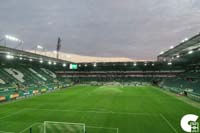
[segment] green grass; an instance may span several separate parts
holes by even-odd
[[[30,98],[4,104],[0,104],[0,131],[14,132],[17,133],[35,123],[42,123],[45,121],[70,122],[77,123],[84,123],[89,126],[112,128],[118,128],[120,133],[181,133],[183,132],[180,127],[180,120],[183,115],[190,113],[200,115],[200,109],[190,105],[180,100],[173,96],[167,94],[157,88],[151,86],[141,87],[128,87],[104,86],[99,87],[91,86],[75,86],[67,89]],[[86,128],[87,133],[116,133],[116,130],[107,130],[102,128],[94,129],[87,127]]]

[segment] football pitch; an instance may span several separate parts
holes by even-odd
[[[177,99],[178,96],[167,94],[160,89],[152,86],[131,87],[109,86],[75,86],[65,89],[32,97],[25,99],[19,100],[12,102],[0,104],[0,131],[18,133],[27,129],[36,124],[44,123],[44,121],[76,123],[81,123],[85,124],[86,133],[184,133],[180,127],[180,121],[183,115],[188,114],[195,114],[200,115],[200,109],[189,104],[181,100]]]

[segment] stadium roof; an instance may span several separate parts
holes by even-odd
[[[180,44],[164,52],[158,56],[158,59],[161,58],[171,57],[184,55],[190,51],[192,51],[199,50],[200,46],[200,34],[198,34],[193,37],[189,39],[187,39],[187,38],[182,41],[181,42]]]
[[[63,59],[58,59],[56,58],[43,55],[41,55],[33,53],[26,51],[16,49],[12,48],[10,48],[3,46],[0,45],[0,57],[4,57],[2,56],[6,57],[8,55],[12,56],[16,58],[20,58],[20,57],[24,59],[22,60],[28,60],[28,59],[41,61],[40,60],[46,61],[50,61],[60,63],[71,63],[70,61],[62,60]]]
[[[108,62],[106,63],[111,62],[111,63],[114,62],[155,62],[152,60],[136,60],[128,58],[122,57],[100,57],[88,56],[84,56],[75,54],[71,54],[67,53],[59,52],[59,59],[65,60],[76,63],[93,63]],[[39,51],[32,50],[34,51],[30,51],[28,52],[36,53],[40,55],[45,55],[49,57],[55,58],[56,56],[56,51],[41,51],[37,50]]]

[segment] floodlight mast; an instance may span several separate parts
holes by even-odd
[[[22,46],[22,51],[23,49],[23,41],[13,36],[9,35],[7,35],[3,36],[3,37],[0,41],[3,41],[4,39],[4,44],[5,48],[7,44],[6,45],[6,40],[15,41],[13,42],[18,42],[19,43],[15,48],[19,47],[17,46]]]
[[[59,54],[61,47],[61,39],[62,38],[58,37],[57,46],[57,50],[56,48],[57,53],[56,58],[59,59]]]

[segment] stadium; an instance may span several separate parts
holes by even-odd
[[[14,0],[1,1],[0,8],[0,118],[0,133],[200,133],[200,41],[199,24],[200,2],[196,0],[167,0],[160,2],[157,0],[145,1],[123,0],[107,0],[69,1],[62,0],[54,2],[49,0],[36,0],[32,1],[22,0],[20,1]],[[192,36],[181,41],[179,41],[186,36]],[[167,50],[160,52],[163,48]],[[169,48],[171,44],[175,45]]]
[[[178,133],[183,132],[180,126],[181,117],[186,114],[200,114],[200,92],[199,87],[200,83],[199,70],[199,48],[200,36],[199,34],[162,53],[157,57],[157,61],[121,62],[84,62],[78,63],[69,61],[51,56],[46,56],[41,52],[35,53],[11,48],[4,46],[0,46],[1,59],[0,80],[0,85],[1,89],[0,94],[0,131],[3,133],[60,133],[81,133],[85,132],[90,133],[144,133],[148,132],[155,133]]]

